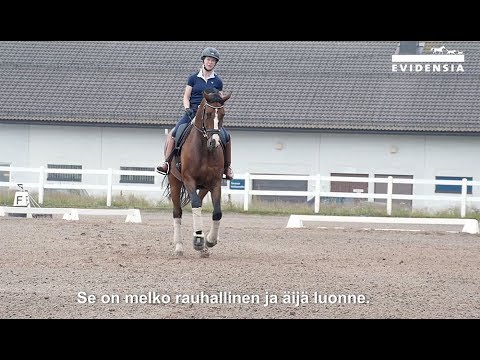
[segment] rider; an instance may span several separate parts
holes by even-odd
[[[218,50],[212,47],[206,47],[201,54],[202,66],[199,72],[195,72],[188,77],[183,96],[183,105],[185,109],[185,113],[170,132],[167,136],[166,142],[164,146],[164,152],[165,160],[170,155],[174,148],[175,142],[175,136],[179,125],[190,122],[194,117],[201,102],[203,97],[203,91],[208,88],[215,88],[220,91],[223,89],[223,82],[220,76],[213,71],[220,58]],[[224,173],[227,179],[232,180],[234,175],[231,166],[231,136],[227,132],[224,169]],[[166,176],[170,170],[168,162],[164,161],[163,164],[156,167],[156,171]]]

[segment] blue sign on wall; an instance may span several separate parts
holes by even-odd
[[[230,189],[235,190],[244,190],[245,188],[245,179],[233,179],[231,180],[230,181]]]

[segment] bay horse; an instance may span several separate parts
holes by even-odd
[[[168,185],[165,190],[173,202],[173,216],[175,255],[182,256],[184,252],[180,229],[182,216],[182,207],[191,202],[193,221],[193,248],[200,252],[201,257],[209,257],[209,248],[215,246],[219,238],[219,227],[222,216],[221,203],[221,188],[224,169],[224,146],[220,134],[222,129],[225,112],[224,104],[230,97],[232,93],[207,88],[203,93],[203,98],[192,121],[183,132],[180,145],[176,145],[175,149],[167,161],[171,161],[170,172],[168,176]],[[213,206],[212,221],[211,227],[206,237],[203,231],[202,210],[203,198],[210,192]]]

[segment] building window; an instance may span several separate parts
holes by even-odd
[[[81,182],[82,180],[82,174],[60,173],[52,173],[48,172],[47,180],[50,181],[60,181],[77,182]],[[49,169],[82,169],[82,165],[72,165],[52,164],[48,164],[47,167]]]
[[[0,182],[9,182],[10,180],[10,171],[0,171]],[[6,167],[10,167],[10,164],[4,163],[0,163],[0,166]]]
[[[452,185],[436,184],[435,189],[435,193],[442,193],[461,194],[462,190],[462,186],[460,185]],[[469,177],[441,176],[436,176],[436,180],[461,180],[465,178],[469,181],[473,181],[473,177]],[[472,194],[472,186],[467,186],[467,194]]]
[[[144,175],[121,175],[120,179],[120,183],[141,184],[154,184],[154,176]],[[154,167],[120,167],[120,170],[133,171],[154,171]]]
[[[407,195],[413,195],[413,184],[393,183],[392,194]],[[397,199],[393,199],[392,204],[397,208],[411,210],[412,208],[412,200]],[[406,175],[384,174],[375,174],[375,178],[387,178],[390,176],[395,179],[414,179],[413,175]],[[374,186],[374,194],[387,194],[388,184],[376,182]],[[385,203],[388,201],[385,199],[375,199],[374,202],[379,203]]]

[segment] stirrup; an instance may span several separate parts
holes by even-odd
[[[162,165],[166,164],[167,166],[167,170],[165,171],[164,172],[161,168],[161,166],[157,166],[156,168],[156,172],[157,172],[163,175],[168,175],[170,171],[170,166],[169,162],[164,162]]]
[[[232,180],[234,177],[233,171],[230,166],[224,169],[224,171],[225,179],[230,180]],[[228,176],[229,171],[232,175],[230,176]]]

